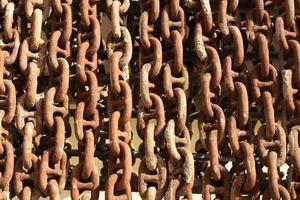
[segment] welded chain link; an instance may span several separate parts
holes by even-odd
[[[38,199],[45,197],[52,199],[61,199],[67,189],[71,199],[99,199],[101,190],[106,200],[121,199],[134,199],[132,192],[138,192],[142,199],[194,199],[194,193],[200,193],[202,199],[209,200],[213,198],[222,199],[300,199],[300,147],[299,143],[300,121],[300,54],[299,35],[300,3],[296,0],[254,0],[250,1],[236,0],[64,0],[0,0],[0,199]]]

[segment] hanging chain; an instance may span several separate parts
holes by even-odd
[[[52,12],[51,33],[48,52],[48,63],[50,76],[49,79],[49,84],[45,94],[43,111],[44,115],[44,124],[49,132],[48,135],[48,149],[45,150],[41,158],[41,162],[39,171],[39,188],[43,194],[50,197],[50,199],[58,199],[66,184],[67,162],[67,156],[64,151],[64,147],[66,128],[68,124],[69,98],[68,100],[69,72],[69,64],[71,55],[70,48],[70,41],[72,30],[72,21],[71,2],[52,2]]]
[[[166,200],[202,198],[206,200],[215,199],[300,199],[300,147],[299,143],[300,121],[300,88],[299,1],[289,0],[280,1],[270,0],[160,0],[0,0],[0,199],[38,199],[42,198],[59,199],[66,195],[76,199],[134,199],[137,191],[142,199]]]
[[[107,38],[107,54],[110,66],[110,82],[108,94],[108,104],[109,130],[110,152],[108,163],[108,177],[105,188],[105,196],[107,200],[114,199],[131,199],[131,184],[130,184],[132,169],[132,164],[131,147],[130,143],[132,137],[130,120],[132,111],[132,98],[131,89],[129,83],[129,62],[132,56],[132,44],[130,32],[125,26],[125,16],[129,7],[129,0],[125,0],[121,1],[117,0],[106,0],[107,12],[112,24],[112,29]]]
[[[162,61],[163,57],[162,52],[162,45],[158,34],[159,28],[160,5],[158,1],[142,0],[144,1],[140,1],[141,14],[139,23],[140,51],[139,59],[140,81],[140,99],[137,117],[137,131],[140,137],[143,141],[142,147],[145,155],[140,164],[138,173],[138,186],[140,194],[143,199],[162,199],[166,188],[167,178],[167,169],[165,160],[158,154],[162,145],[163,131],[165,124],[165,113],[164,106],[161,96],[164,91],[155,91],[160,87],[162,87]]]
[[[23,94],[18,99],[16,111],[16,127],[23,138],[22,145],[22,155],[17,158],[16,165],[15,189],[16,195],[21,198],[39,199],[41,192],[38,187],[38,170],[39,158],[35,155],[35,151],[38,144],[35,142],[35,138],[43,133],[43,96],[41,92],[38,88],[38,77],[43,76],[46,66],[46,49],[48,41],[47,36],[43,27],[49,17],[50,11],[50,1],[39,1],[29,0],[24,2],[25,16],[27,17],[21,21],[31,26],[29,30],[25,33],[26,37],[21,44],[19,54],[19,65],[21,73],[26,77],[26,82]]]
[[[4,19],[1,23],[3,31],[0,36],[0,80],[1,84],[0,88],[1,98],[0,114],[1,118],[0,141],[0,150],[1,160],[0,164],[1,168],[0,185],[0,197],[3,199],[10,199],[10,191],[11,189],[10,184],[12,180],[13,175],[14,163],[14,155],[12,143],[13,139],[12,123],[15,115],[16,105],[16,91],[14,83],[12,82],[13,78],[13,68],[16,67],[17,61],[17,57],[20,45],[20,36],[17,30],[17,25],[14,19],[14,14],[17,5],[13,2],[7,2],[9,1],[1,3],[0,12],[4,15]]]
[[[98,199],[99,183],[99,173],[95,163],[94,156],[95,146],[99,136],[100,121],[97,106],[100,97],[98,87],[97,75],[98,67],[98,51],[100,46],[101,38],[100,22],[98,18],[97,7],[96,2],[92,2],[81,0],[80,3],[80,12],[81,16],[78,27],[77,38],[77,43],[78,47],[76,61],[76,73],[78,84],[76,94],[77,105],[74,116],[75,124],[75,134],[78,141],[78,147],[81,151],[81,155],[79,157],[79,163],[75,166],[73,170],[71,184],[72,184],[71,197],[74,199],[78,199],[81,192],[85,190],[91,190],[91,199]],[[82,198],[86,198],[85,194]]]

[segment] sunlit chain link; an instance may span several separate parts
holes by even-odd
[[[192,192],[200,193],[203,200],[218,199],[299,199],[300,193],[300,92],[300,48],[299,44],[300,0],[161,0],[0,0],[0,199],[38,199],[45,197],[59,200],[63,190],[71,190],[67,195],[74,199],[99,199],[101,190],[105,189],[105,198],[109,200],[122,199],[131,199],[131,192],[139,192],[142,199],[157,200],[164,199],[192,199]],[[137,118],[136,132],[142,141],[137,150],[131,143],[133,118]],[[67,144],[73,130],[79,146]],[[100,176],[98,167],[97,159],[104,161]],[[74,129],[69,122],[73,122],[74,115]],[[138,176],[134,172],[138,166]]]
[[[122,37],[122,33],[121,26],[125,25],[124,24],[124,18],[128,10],[130,5],[129,0],[121,0],[123,1],[115,0],[106,0],[106,9],[107,15],[111,21],[112,27],[112,32],[113,38],[118,39],[119,39]]]
[[[191,151],[189,130],[186,126],[187,106],[187,97],[189,82],[188,73],[183,61],[183,54],[184,50],[183,45],[186,35],[186,24],[184,12],[178,0],[169,0],[163,7],[161,11],[161,31],[164,47],[164,54],[163,83],[164,93],[166,97],[164,101],[165,106],[169,111],[167,119],[167,123],[164,135],[165,148],[168,156],[167,162],[168,168],[168,178],[167,189],[165,195],[165,199],[175,199],[180,196],[184,197],[186,199],[192,199],[192,189],[194,182],[194,160]]]
[[[16,112],[16,127],[23,138],[22,145],[22,155],[17,158],[16,169],[19,173],[15,178],[15,190],[18,197],[22,199],[38,199],[40,195],[40,191],[38,187],[38,182],[37,178],[39,158],[34,155],[37,145],[35,137],[42,134],[42,124],[43,120],[42,107],[42,96],[38,90],[38,77],[44,74],[44,72],[46,65],[46,55],[47,39],[46,34],[42,28],[49,16],[50,12],[50,1],[46,1],[26,0],[22,5],[25,12],[26,18],[20,22],[30,24],[30,28],[26,35],[26,37],[21,45],[19,55],[19,65],[21,73],[26,77],[26,84],[24,93],[19,97]]]
[[[69,101],[68,96],[69,76],[70,48],[70,41],[72,30],[72,21],[71,2],[52,1],[51,26],[51,34],[49,44],[48,54],[49,56],[48,63],[50,75],[48,88],[45,93],[43,112],[44,116],[44,123],[48,132],[48,149],[43,152],[39,173],[39,188],[43,195],[48,196],[52,199],[59,199],[59,194],[63,191],[66,181],[67,161],[67,157],[64,151],[64,147],[66,127],[68,120],[67,116],[68,112]]]
[[[205,62],[208,58],[207,52],[206,52],[204,43],[212,42],[213,44],[215,36],[213,32],[213,17],[209,0],[203,0],[199,2],[197,1],[187,1],[186,3],[188,7],[191,7],[194,17],[194,21],[193,40],[193,44],[196,54],[200,61]],[[210,35],[212,36],[210,37],[206,37]]]
[[[160,5],[159,1],[147,0],[142,0],[140,3],[140,7],[141,13],[139,25],[140,47],[139,65],[140,75],[140,96],[141,96],[138,109],[137,124],[137,131],[143,142],[139,148],[144,150],[145,156],[140,163],[139,170],[138,187],[140,195],[143,199],[153,200],[156,199],[158,200],[163,198],[166,188],[167,170],[165,161],[157,154],[160,150],[162,143],[162,132],[165,125],[165,112],[163,102],[160,96],[164,92],[157,89],[163,86],[157,81],[163,79],[158,75],[162,75],[162,46],[158,36],[159,28],[158,18],[160,13]]]
[[[96,142],[98,141],[100,124],[99,114],[97,108],[97,104],[100,98],[98,83],[96,75],[98,71],[98,51],[100,46],[101,38],[100,22],[98,18],[96,2],[81,0],[79,5],[81,17],[79,24],[77,40],[78,47],[76,61],[76,74],[78,82],[76,95],[77,105],[74,117],[75,119],[75,134],[78,141],[79,150],[82,151],[79,160],[79,164],[74,167],[71,182],[72,187],[71,194],[72,199],[80,199],[80,193],[86,190],[91,190],[91,199],[98,199],[99,192],[99,173],[96,167],[94,159],[94,154]],[[86,194],[81,198],[87,198]]]
[[[109,135],[110,147],[111,152],[109,156],[108,165],[108,178],[106,182],[105,194],[106,200],[119,199],[131,199],[131,187],[130,183],[132,170],[132,160],[130,143],[131,139],[131,128],[130,121],[132,109],[132,98],[131,89],[128,82],[129,80],[129,67],[128,65],[132,55],[132,43],[130,34],[124,23],[124,18],[129,7],[129,0],[120,1],[118,0],[106,0],[106,10],[112,24],[112,30],[109,34],[107,40],[107,55],[109,60],[110,74],[110,84],[108,94]]]
[[[299,120],[300,106],[298,97],[299,91],[298,92],[300,80],[299,73],[300,67],[299,63],[300,55],[300,50],[299,39],[297,35],[298,28],[295,21],[295,6],[293,1],[283,1],[281,5],[280,4],[282,14],[276,18],[276,22],[275,26],[276,30],[276,34],[278,41],[279,46],[282,53],[282,64],[285,64],[284,68],[281,72],[282,78],[282,88],[284,100],[284,118],[283,120],[286,132],[289,134],[290,155],[292,156],[293,165],[289,167],[287,179],[288,183],[288,189],[292,199],[297,199],[299,195],[299,186],[298,188],[299,181],[300,169],[299,146],[299,127],[300,123]]]
[[[10,192],[11,191],[10,184],[13,176],[14,164],[14,155],[13,148],[12,144],[13,140],[12,123],[15,115],[16,105],[16,90],[14,85],[12,81],[13,79],[13,68],[17,67],[16,64],[18,52],[20,44],[20,40],[19,33],[17,29],[17,24],[15,19],[14,21],[14,15],[16,8],[16,4],[13,2],[8,1],[0,3],[0,11],[1,17],[3,14],[3,21],[1,22],[0,43],[0,113],[0,154],[1,158],[0,163],[0,199],[11,199]]]

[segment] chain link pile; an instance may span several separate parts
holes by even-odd
[[[139,192],[141,199],[156,200],[193,199],[193,193],[201,193],[203,200],[209,200],[215,197],[226,200],[249,199],[300,200],[300,34],[298,30],[300,23],[300,0],[254,0],[252,2],[237,0],[0,0],[0,199],[38,199],[42,197],[61,199],[63,191],[68,190],[72,199],[99,199],[101,191],[105,190],[105,200],[132,199],[132,192]],[[137,140],[143,141],[135,146]]]

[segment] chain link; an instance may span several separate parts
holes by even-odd
[[[138,192],[142,199],[156,200],[193,199],[195,193],[201,193],[204,200],[217,199],[300,199],[300,147],[299,143],[300,121],[300,62],[299,25],[300,5],[298,1],[232,0],[138,0],[0,0],[0,199],[38,199],[42,198],[61,199],[65,190],[70,190],[69,196],[73,199],[100,199],[100,190],[105,191],[105,199],[133,199],[132,192]]]

